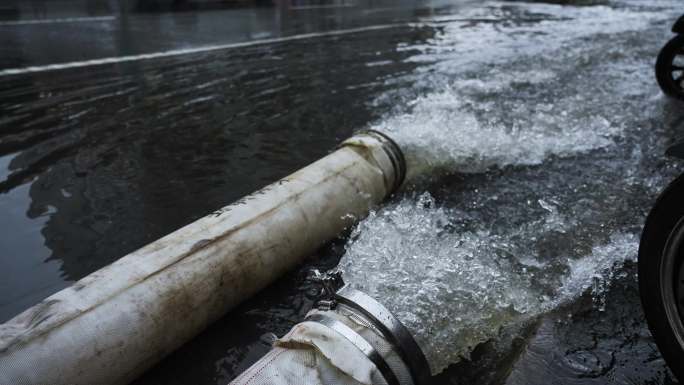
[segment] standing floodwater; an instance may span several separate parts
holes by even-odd
[[[563,2],[475,1],[301,1],[291,7],[265,7],[167,13],[130,13],[123,18],[100,7],[93,15],[45,14],[46,22],[0,20],[0,319],[6,320],[37,301],[122,256],[327,154],[340,140],[363,128],[379,129],[398,141],[405,151],[412,175],[404,190],[343,237],[322,249],[312,260],[230,314],[147,373],[136,384],[225,384],[254,362],[268,349],[264,332],[284,333],[312,307],[308,270],[341,268],[347,281],[363,289],[395,312],[411,329],[430,358],[437,384],[540,384],[673,383],[642,319],[633,263],[643,220],[658,191],[682,168],[678,162],[664,158],[664,149],[681,133],[684,110],[679,103],[664,98],[655,83],[652,66],[682,5],[680,1],[620,0]],[[87,61],[114,57],[113,62],[90,66]],[[81,66],[49,69],[50,63]]]

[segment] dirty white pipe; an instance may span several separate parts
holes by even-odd
[[[0,326],[0,384],[23,385],[90,385],[127,384],[155,363],[193,337],[240,302],[262,289],[353,223],[389,195],[402,183],[405,172],[402,154],[392,141],[378,133],[371,132],[357,135],[346,141],[334,152],[305,168],[233,204],[223,208],[132,253],[76,282],[73,286],[55,294]]]

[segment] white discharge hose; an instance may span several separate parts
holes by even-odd
[[[265,287],[356,221],[397,189],[404,179],[405,167],[401,151],[391,140],[379,133],[369,132],[354,136],[329,155],[283,179],[162,238],[81,279],[72,286],[53,295],[0,326],[0,384],[25,385],[104,385],[127,384],[164,357],[189,340],[236,305]]]

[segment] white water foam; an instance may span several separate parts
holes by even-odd
[[[482,172],[498,168],[500,200],[481,198],[477,192],[459,197],[467,201],[452,203],[454,207],[439,206],[428,193],[407,197],[372,214],[354,230],[340,264],[346,281],[381,301],[405,323],[425,351],[434,373],[468,355],[475,345],[496,337],[500,330],[553,309],[590,290],[599,311],[605,307],[604,293],[625,261],[635,259],[638,242],[635,229],[646,207],[632,207],[635,197],[619,198],[619,194],[653,193],[653,184],[644,175],[640,144],[634,144],[635,125],[653,111],[657,94],[651,75],[651,58],[633,53],[661,43],[655,30],[676,14],[673,2],[649,3],[649,7],[609,6],[578,7],[528,3],[487,3],[465,15],[480,21],[449,21],[452,15],[430,21],[443,24],[440,34],[424,45],[403,45],[398,48],[417,52],[409,61],[423,63],[412,73],[387,82],[400,86],[375,100],[375,106],[393,105],[391,112],[369,127],[386,133],[399,143],[406,156],[411,176],[439,177],[444,172]],[[601,157],[605,163],[586,162],[549,173],[512,174],[506,167],[547,164],[556,158]],[[520,219],[513,221],[486,220],[492,213]],[[539,190],[550,196],[560,196],[558,202],[534,197]],[[587,187],[588,178],[603,180],[604,186]],[[487,205],[498,205],[498,210],[486,210]]]
[[[584,62],[595,60],[585,51],[592,46],[586,41],[593,36],[614,34],[645,29],[653,23],[668,19],[669,13],[610,8],[606,6],[576,7],[542,4],[492,2],[468,12],[467,16],[479,22],[458,21],[445,22],[441,32],[426,44],[399,47],[403,50],[419,51],[409,61],[427,63],[411,75],[415,90],[401,90],[402,95],[383,95],[376,103],[381,104],[387,99],[405,101],[391,113],[369,127],[387,133],[399,143],[406,153],[412,175],[433,173],[437,170],[480,172],[489,168],[511,165],[535,165],[552,155],[569,156],[609,146],[622,132],[622,127],[614,123],[615,116],[596,110],[596,105],[583,102],[590,100],[612,100],[615,91],[581,74],[565,83],[560,79],[563,71],[573,64],[581,71]],[[547,84],[558,89],[549,88],[543,98],[527,92],[530,87],[542,88]],[[430,19],[435,23],[450,17]]]
[[[601,301],[602,290],[609,282],[615,268],[624,261],[635,257],[637,239],[633,234],[616,233],[607,244],[596,245],[591,253],[582,257],[551,261],[535,252],[534,243],[541,235],[564,231],[571,221],[563,217],[546,202],[540,203],[552,209],[547,215],[522,228],[512,229],[506,233],[496,233],[478,226],[468,231],[458,231],[451,222],[459,213],[437,205],[431,196],[425,192],[418,200],[408,198],[375,212],[357,227],[339,267],[344,273],[345,280],[383,303],[409,328],[428,358],[435,373],[462,357],[466,357],[475,345],[495,337],[502,327],[525,320],[573,299],[588,289],[594,289],[597,300]],[[528,240],[526,244],[520,246],[520,239]]]
[[[387,133],[398,142],[406,154],[413,175],[431,173],[442,170],[466,172],[481,172],[493,166],[522,165],[533,165],[540,164],[551,155],[567,156],[609,146],[613,143],[613,137],[621,133],[620,127],[613,125],[606,117],[599,114],[584,115],[581,111],[573,111],[572,116],[563,106],[575,106],[574,100],[561,100],[555,105],[541,103],[533,106],[522,103],[512,109],[507,109],[507,122],[501,122],[497,113],[489,112],[502,107],[493,102],[476,102],[468,97],[468,90],[457,85],[436,93],[413,100],[414,108],[410,113],[396,115],[377,124],[373,128]],[[483,83],[483,87],[504,87],[499,83]],[[489,118],[480,118],[477,114],[490,114]]]

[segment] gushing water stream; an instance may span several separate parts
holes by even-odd
[[[420,50],[408,60],[430,63],[402,78],[413,85],[378,97],[376,104],[396,103],[401,106],[370,127],[391,135],[405,151],[413,179],[406,193],[359,224],[353,233],[340,264],[345,280],[380,300],[408,326],[427,355],[435,373],[469,353],[475,345],[496,337],[502,328],[520,324],[591,291],[598,312],[605,306],[603,294],[625,261],[635,259],[640,226],[652,198],[674,172],[658,161],[664,150],[663,134],[648,121],[667,111],[652,78],[652,62],[635,53],[657,47],[667,39],[662,26],[675,18],[675,2],[614,2],[603,6],[579,7],[525,3],[486,3],[469,11],[468,21],[432,20],[443,24],[440,34],[426,45],[401,48]]]

